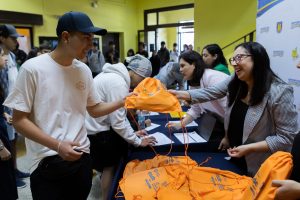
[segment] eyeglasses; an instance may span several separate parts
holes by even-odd
[[[237,55],[229,59],[229,63],[232,65],[240,63],[243,57],[244,58],[249,56],[253,56],[250,54],[237,54]]]

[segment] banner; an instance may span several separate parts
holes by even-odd
[[[256,23],[257,41],[265,47],[270,57],[272,69],[277,75],[289,84],[293,86],[294,90],[295,103],[298,113],[298,122],[300,125],[300,11],[299,13],[300,4],[300,0],[258,0],[258,7]]]

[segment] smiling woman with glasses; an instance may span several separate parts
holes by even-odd
[[[234,63],[238,64],[243,58],[250,56],[253,56],[249,54],[237,54],[236,56],[229,59],[229,63],[232,65],[234,65]]]
[[[254,175],[257,171],[262,163],[273,153],[277,151],[290,151],[294,138],[298,131],[297,116],[297,112],[293,102],[294,101],[293,88],[277,77],[271,69],[269,57],[265,49],[261,44],[254,42],[247,42],[239,45],[235,48],[234,55],[229,61],[234,68],[235,74],[223,82],[214,86],[209,88],[184,91],[169,91],[180,99],[189,100],[193,103],[201,103],[221,98],[227,95],[228,101],[224,118],[225,136],[221,142],[219,148],[227,149],[228,154],[232,157],[231,161],[235,163],[242,169],[247,170],[247,175]]]

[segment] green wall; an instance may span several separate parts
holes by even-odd
[[[87,13],[93,21],[94,25],[108,29],[109,32],[120,32],[120,49],[121,57],[124,57],[124,51],[130,48],[136,48],[137,24],[136,16],[137,8],[136,0],[98,0],[98,8],[92,8],[90,4],[90,0],[35,0],[0,0],[1,10],[15,11],[29,13],[39,14],[43,15],[44,22],[43,26],[33,26],[34,40],[34,45],[38,46],[38,36],[56,36],[55,30],[58,18],[62,14],[69,11],[79,11]]]
[[[213,43],[219,44],[221,48],[227,45],[249,33],[256,29],[256,20],[257,0],[216,0],[212,1],[204,0],[195,0],[195,9],[194,13],[195,19],[195,50],[201,53],[203,47],[208,44]],[[235,46],[243,41],[242,39],[234,44],[222,51],[227,59],[232,56],[233,52]],[[229,65],[229,69],[232,73],[233,68]]]
[[[247,34],[252,31],[256,29],[256,18],[257,0],[216,0],[212,1],[204,0],[195,0],[195,10],[194,14],[195,18],[195,50],[201,50],[206,44],[213,43],[218,43],[222,47]]]
[[[195,4],[194,12],[195,30],[195,50],[201,50],[204,45],[211,43],[217,43],[222,47],[230,43],[236,39],[254,30],[255,30],[257,0],[216,0],[212,1],[208,0],[120,0],[98,0],[98,8],[92,8],[89,0],[8,0],[0,0],[1,10],[5,10],[39,14],[43,15],[44,21],[44,26],[33,26],[34,38],[34,45],[38,46],[38,36],[55,36],[55,29],[57,22],[59,16],[66,12],[71,10],[84,12],[88,14],[96,26],[107,28],[109,32],[120,32],[120,36],[121,58],[129,48],[137,49],[137,30],[142,30],[144,26],[143,16],[144,10],[193,3]],[[176,38],[176,29],[166,29],[163,34],[166,38],[169,49]],[[168,15],[166,20],[171,20]],[[232,53],[232,49],[226,51]]]

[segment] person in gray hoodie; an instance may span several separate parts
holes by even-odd
[[[167,89],[176,89],[178,83],[178,85],[179,90],[184,90],[184,80],[183,76],[180,71],[180,68],[179,63],[175,62],[170,62],[165,65],[165,66],[161,68],[159,72],[154,78],[158,79],[159,80],[165,85]]]
[[[86,122],[86,126],[91,144],[90,151],[93,162],[93,168],[102,173],[101,178],[102,199],[107,199],[110,186],[111,186],[115,169],[121,158],[127,154],[128,142],[136,147],[139,146],[143,147],[154,144],[156,142],[154,137],[141,137],[147,134],[145,130],[134,131],[126,117],[126,112],[125,108],[120,108],[120,109],[108,115],[97,118],[93,118],[87,115]],[[139,55],[135,55],[128,60],[129,63],[128,68],[130,69],[129,73],[123,63],[113,64],[106,63],[103,67],[103,71],[94,78],[96,90],[102,101],[109,102],[125,98],[129,92],[130,86],[134,87],[146,77],[150,77],[152,68],[149,60]]]

